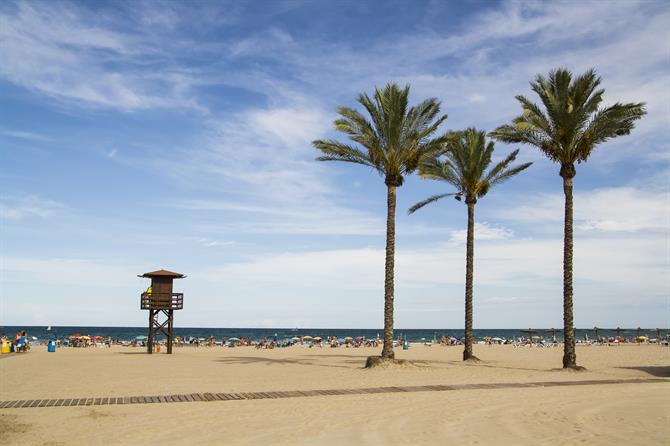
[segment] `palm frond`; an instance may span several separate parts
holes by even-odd
[[[454,196],[458,193],[447,193],[445,194],[440,194],[434,195],[426,199],[415,204],[408,209],[408,214],[412,214],[421,208],[433,202],[437,201],[441,199],[450,196]]]
[[[425,158],[435,156],[441,152],[445,136],[433,137],[447,115],[440,116],[440,103],[434,98],[427,99],[412,107],[408,106],[410,86],[401,87],[393,83],[389,83],[383,88],[376,88],[373,95],[362,93],[356,98],[368,116],[350,107],[338,107],[339,118],[335,120],[335,128],[348,136],[350,140],[363,147],[349,145],[332,140],[319,140],[313,142],[313,146],[324,154],[316,159],[324,161],[342,161],[366,165],[377,169],[385,178],[386,184],[398,186],[402,184],[404,175],[414,172]]]
[[[634,127],[636,121],[646,114],[644,103],[617,103],[610,107],[600,108],[605,90],[600,87],[601,79],[593,68],[574,78],[568,70],[560,68],[550,72],[548,76],[537,75],[530,88],[539,96],[544,110],[521,95],[516,98],[521,104],[523,114],[513,120],[512,125],[502,125],[488,135],[494,139],[509,143],[523,143],[537,147],[549,158],[565,167],[562,172],[574,174],[574,163],[586,161],[595,146],[611,138],[629,134]]]
[[[449,183],[455,187],[459,195],[473,198],[485,196],[490,188],[510,178],[528,167],[532,163],[528,163],[515,167],[509,167],[515,161],[519,151],[515,150],[490,170],[495,143],[486,141],[486,133],[472,127],[460,132],[449,133],[443,152],[429,159],[424,160],[419,168],[420,176],[425,179],[430,179]],[[432,197],[414,206],[418,208],[433,201]]]
[[[318,140],[313,142],[314,147],[324,153],[324,156],[318,157],[317,160],[322,161],[340,161],[366,165],[371,167],[375,167],[368,155],[362,151],[354,147],[339,142],[334,140]]]
[[[500,184],[508,180],[522,171],[529,167],[534,163],[528,162],[505,170],[501,172],[497,175],[493,177],[489,180],[490,187]]]

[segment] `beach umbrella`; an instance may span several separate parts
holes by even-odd
[[[314,338],[310,337],[312,336],[306,335],[301,338],[304,340],[311,340]]]
[[[298,337],[294,337],[290,339],[294,341],[298,341],[301,339]]]
[[[338,338],[337,341],[339,343],[344,343],[345,341],[345,339],[343,338]]]
[[[147,340],[148,338],[147,336],[141,335],[140,336],[136,336],[135,339],[138,340]]]
[[[313,340],[316,341],[320,341],[323,339],[320,337],[314,337]]]
[[[492,341],[494,341],[498,342],[503,340],[502,338],[498,337],[494,337],[493,336]]]
[[[366,339],[365,338],[364,336],[357,336],[355,339],[359,341],[362,340]]]
[[[351,337],[346,337],[345,336],[344,341],[348,343],[349,342],[353,341],[353,338]]]
[[[239,341],[240,341],[240,339],[236,337],[232,337],[227,340],[234,342]]]

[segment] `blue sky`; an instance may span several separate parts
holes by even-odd
[[[632,134],[601,145],[586,164],[579,165],[575,182],[575,325],[668,327],[670,312],[669,184],[670,66],[670,7],[664,2],[310,2],[116,2],[3,2],[0,6],[0,292],[0,323],[55,325],[145,325],[147,315],[139,309],[139,295],[147,283],[135,275],[162,267],[189,275],[176,286],[185,293],[185,309],[176,316],[179,326],[286,327],[382,327],[385,188],[381,177],[361,166],[316,162],[311,140],[338,136],[331,127],[337,105],[355,106],[355,96],[391,81],[411,84],[412,103],[437,96],[448,116],[443,131],[475,126],[489,131],[520,113],[514,94],[532,96],[527,81],[560,65],[579,73],[594,66],[604,78],[605,102],[646,101],[649,113]],[[475,328],[562,325],[562,189],[557,167],[531,148],[521,146],[520,161],[534,161],[532,168],[492,192],[477,204],[475,279]],[[460,327],[463,323],[465,205],[449,199],[408,217],[404,211],[418,200],[449,188],[410,176],[398,194],[396,281],[396,327]],[[517,147],[497,144],[498,157]]]

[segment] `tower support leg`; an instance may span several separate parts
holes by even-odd
[[[170,309],[168,312],[168,334],[167,339],[167,354],[172,354],[173,338],[173,315],[174,310]]]
[[[154,320],[157,312],[154,310],[149,310],[149,330],[147,342],[147,353],[152,355],[153,351],[153,347],[154,333],[155,335],[154,328]]]

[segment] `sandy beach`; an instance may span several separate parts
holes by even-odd
[[[670,434],[670,380],[666,381],[520,388],[468,389],[396,393],[333,395],[253,400],[6,409],[0,409],[0,439],[3,444],[32,445],[115,444],[143,444],[158,442],[169,444],[443,444],[666,444]],[[175,348],[175,355],[146,355],[143,349],[126,347],[76,349],[60,348],[54,355],[39,347],[24,355],[3,355],[0,360],[0,400],[14,400],[186,394],[212,392],[262,392],[402,386],[595,381],[670,378],[670,349],[653,345],[579,346],[578,357],[587,372],[568,372],[557,369],[561,362],[561,349],[477,345],[475,354],[483,360],[479,365],[460,362],[461,348],[415,345],[408,351],[397,350],[397,357],[413,361],[414,366],[367,370],[362,368],[366,357],[379,349],[351,348],[308,348],[304,346],[261,351],[251,348],[189,347]]]

